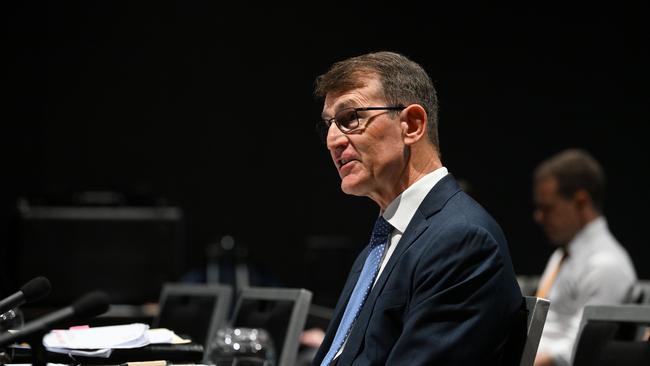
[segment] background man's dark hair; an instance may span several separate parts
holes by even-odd
[[[587,152],[581,149],[568,149],[542,162],[535,171],[534,178],[536,182],[549,177],[555,178],[558,183],[558,193],[565,198],[571,198],[578,190],[583,189],[588,193],[592,200],[595,208],[602,213],[604,201],[606,180],[604,172],[600,164]]]
[[[438,129],[438,104],[436,92],[431,79],[421,66],[402,55],[391,52],[375,52],[351,58],[337,62],[324,74],[319,76],[316,80],[315,93],[317,97],[324,98],[329,92],[342,92],[366,86],[361,78],[368,76],[376,75],[382,84],[384,97],[389,105],[399,105],[420,104],[425,110],[428,117],[428,138],[439,151]]]

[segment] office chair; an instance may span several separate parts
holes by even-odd
[[[516,318],[510,330],[510,335],[506,344],[505,343],[504,358],[501,364],[516,366],[533,366],[550,303],[548,300],[531,296],[524,296],[522,302],[520,310],[515,314]]]
[[[153,328],[161,327],[170,329],[179,335],[189,337],[195,342],[206,346],[208,337],[224,324],[228,314],[232,298],[232,288],[228,285],[205,284],[165,283],[162,289],[159,302],[160,311],[151,324]]]
[[[587,305],[584,310],[579,330],[578,337],[573,350],[573,366],[589,365],[591,366],[610,365],[624,366],[631,365],[650,365],[650,341],[641,337],[644,332],[640,332],[650,325],[650,305]]]
[[[305,289],[252,287],[243,289],[239,294],[237,298],[231,322],[230,327],[261,328],[267,331],[270,335],[276,350],[276,359],[274,365],[279,366],[291,366],[295,364],[299,346],[300,336],[304,328],[313,293]]]
[[[528,312],[527,318],[526,337],[519,366],[532,366],[534,362],[544,326],[550,304],[549,300],[532,296],[525,296],[526,308]]]

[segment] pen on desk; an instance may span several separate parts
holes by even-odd
[[[169,362],[164,360],[158,360],[156,361],[149,361],[131,362],[123,363],[118,366],[169,366]]]

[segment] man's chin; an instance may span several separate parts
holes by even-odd
[[[348,176],[348,177],[343,178],[341,182],[341,189],[345,194],[359,196],[364,196],[362,188],[360,183],[358,180]]]
[[[553,246],[557,247],[561,247],[566,245],[567,244],[567,240],[564,240],[560,238],[554,237],[547,235],[549,237],[549,241]]]

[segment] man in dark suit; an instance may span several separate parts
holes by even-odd
[[[323,137],[340,176],[342,190],[348,194],[368,197],[379,205],[380,210],[370,243],[360,254],[352,268],[323,341],[314,360],[315,365],[502,365],[505,347],[522,305],[522,296],[516,280],[504,235],[498,225],[484,209],[461,190],[440,160],[437,127],[437,96],[431,80],[421,66],[401,55],[389,52],[379,52],[359,56],[336,63],[317,79],[315,94],[325,100],[322,115]]]

